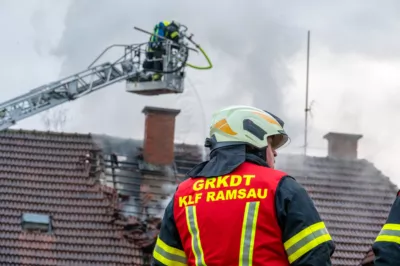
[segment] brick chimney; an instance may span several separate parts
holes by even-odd
[[[145,115],[145,128],[143,152],[144,161],[151,164],[158,165],[168,165],[174,162],[174,140],[175,122],[175,118],[180,112],[180,110],[146,106],[142,111]]]
[[[328,140],[328,157],[338,158],[350,160],[353,160],[357,159],[358,140],[362,138],[362,135],[354,134],[337,133],[333,132],[330,132],[323,137]]]

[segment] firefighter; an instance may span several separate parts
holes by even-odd
[[[283,128],[283,121],[269,112],[257,108],[242,106],[233,106],[214,113],[206,146],[210,148],[210,160],[197,165],[187,173],[187,179],[179,185],[172,199],[166,208],[160,231],[153,254],[154,265],[174,265],[178,266],[189,265],[215,266],[220,265],[232,266],[241,265],[286,266],[290,265],[331,266],[331,259],[335,246],[311,199],[303,187],[292,177],[283,172],[274,169],[276,150],[288,142],[289,138]]]
[[[150,38],[149,43],[146,54],[146,59],[143,64],[143,69],[149,71],[154,70],[159,71],[163,71],[163,64],[162,57],[166,52],[163,46],[163,39],[158,37],[160,36],[168,39],[173,41],[174,43],[178,43],[180,37],[179,34],[180,23],[176,21],[168,22],[170,21],[163,21],[155,25],[153,34]],[[163,74],[160,73],[154,73],[151,78],[151,80],[156,81],[160,80]]]
[[[398,191],[396,198],[392,206],[388,217],[386,222],[383,226],[372,247],[375,255],[374,266],[395,266],[399,265],[400,259],[400,191]]]

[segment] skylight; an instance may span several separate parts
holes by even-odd
[[[21,225],[23,230],[28,231],[41,232],[45,233],[50,233],[51,231],[51,218],[49,215],[30,213],[24,213],[23,215],[22,213],[22,218]]]

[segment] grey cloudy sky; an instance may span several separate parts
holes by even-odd
[[[271,111],[285,119],[292,141],[285,152],[301,152],[303,133],[306,51],[306,32],[311,29],[311,55],[310,100],[314,100],[313,116],[310,122],[310,154],[326,155],[326,142],[321,137],[329,131],[364,134],[364,138],[360,142],[360,157],[370,159],[399,185],[400,179],[396,174],[397,152],[400,148],[400,140],[395,133],[400,127],[396,122],[400,112],[400,48],[400,1],[379,1],[360,0],[346,1],[289,1],[242,0],[196,1],[174,0],[169,1],[103,0],[2,0],[0,4],[0,18],[2,22],[3,40],[0,44],[0,57],[4,66],[0,73],[3,87],[0,100],[6,100],[35,87],[85,69],[106,46],[116,43],[135,43],[147,40],[148,36],[133,30],[133,26],[150,29],[160,20],[177,19],[186,24],[209,54],[214,64],[213,71],[188,71],[189,82],[183,95],[148,97],[126,93],[124,83],[118,83],[94,94],[67,105],[69,119],[65,131],[105,133],[111,135],[140,138],[143,134],[144,115],[140,112],[145,105],[178,108],[183,111],[177,120],[176,138],[181,141],[202,143],[205,132],[203,118],[208,122],[212,112],[221,107],[232,104],[251,104]],[[19,123],[16,127],[43,129],[43,124],[39,115]],[[192,85],[196,88],[205,110],[204,115]],[[203,58],[193,55],[190,60],[200,64]]]

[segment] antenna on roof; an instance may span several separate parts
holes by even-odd
[[[309,85],[309,67],[310,47],[310,31],[308,31],[307,38],[307,58],[306,77],[306,88],[305,107],[305,119],[304,138],[304,155],[307,155],[308,135],[308,114],[311,110],[311,105],[310,107],[308,103]]]

